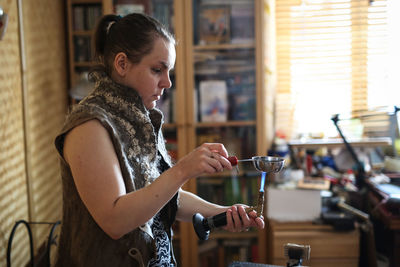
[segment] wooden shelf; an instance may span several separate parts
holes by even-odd
[[[247,239],[258,238],[259,233],[257,232],[259,231],[250,231],[246,232],[234,233],[229,232],[220,230],[221,231],[217,231],[210,233],[209,239],[211,240],[214,239]]]
[[[178,127],[178,124],[176,123],[165,123],[164,125],[163,123],[163,127],[164,129],[168,129],[170,130]]]
[[[232,171],[226,170],[222,172],[213,174],[211,175],[205,175],[198,178],[202,179],[206,179],[221,178],[228,178],[234,176],[239,176],[237,177],[245,176],[249,178],[252,178],[258,176],[258,175],[261,176],[261,174],[259,171],[244,169],[246,170],[242,170],[240,167],[238,173],[235,169],[235,167]],[[200,179],[201,183],[208,183],[205,181],[201,181]]]
[[[93,35],[93,31],[78,31],[74,30],[73,32],[72,30],[72,34],[75,36],[91,36]]]
[[[294,148],[301,148],[310,149],[322,147],[340,147],[345,145],[342,139],[310,139],[305,141],[299,140],[292,140],[288,142],[288,145]],[[354,147],[369,147],[388,146],[392,144],[391,138],[387,137],[383,137],[381,138],[375,138],[353,139],[347,140],[349,144]]]
[[[71,2],[71,4],[102,4],[103,2],[103,0],[70,0]]]
[[[75,67],[88,67],[88,68],[93,66],[95,64],[92,62],[76,62],[74,63]]]
[[[195,45],[194,48],[194,52],[199,51],[218,50],[226,50],[245,49],[253,49],[255,48],[255,44],[253,43],[249,43],[245,44],[224,44],[206,45]]]
[[[221,127],[237,127],[250,126],[254,126],[256,125],[256,121],[228,121],[226,122],[199,122],[195,124],[195,127],[198,128]]]

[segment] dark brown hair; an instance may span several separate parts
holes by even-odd
[[[93,71],[103,70],[109,75],[111,75],[114,58],[119,52],[125,53],[130,61],[134,64],[139,63],[143,57],[151,52],[154,46],[155,40],[158,38],[162,38],[174,44],[175,44],[175,39],[165,26],[155,19],[147,15],[138,13],[133,13],[122,17],[115,15],[104,15],[99,21],[95,33],[95,60],[100,64]]]

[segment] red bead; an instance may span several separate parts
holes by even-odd
[[[233,167],[234,166],[238,164],[238,158],[235,156],[231,156],[227,158]]]

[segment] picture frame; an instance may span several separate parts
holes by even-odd
[[[210,5],[208,6],[202,6],[199,13],[198,18],[198,29],[199,43],[200,45],[211,44],[216,44],[229,43],[230,39],[230,6]]]

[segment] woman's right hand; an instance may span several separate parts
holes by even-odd
[[[223,144],[217,143],[205,143],[200,146],[178,161],[174,168],[179,168],[186,180],[187,179],[197,177],[204,174],[211,174],[222,171],[226,169],[232,170],[232,166],[227,158],[228,154]]]

